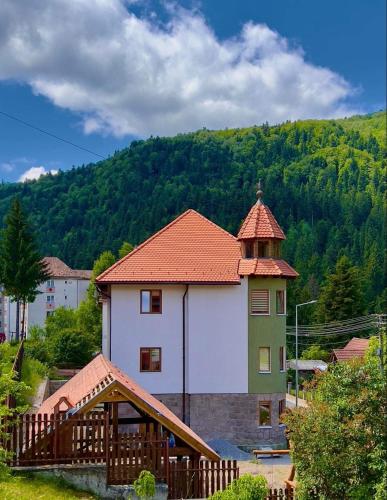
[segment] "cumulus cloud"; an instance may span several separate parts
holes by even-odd
[[[32,167],[27,170],[22,174],[18,180],[20,181],[18,182],[24,182],[30,180],[34,180],[39,179],[42,175],[46,175],[50,173],[53,175],[57,174],[58,170],[51,170],[47,171],[43,166],[39,166],[35,167]]]
[[[1,0],[0,5],[0,79],[15,79],[29,84],[35,93],[45,96],[56,105],[81,114],[85,133],[110,133],[120,136],[128,134],[141,135],[157,134],[166,135],[202,128],[241,127],[268,121],[274,123],[289,119],[332,117],[352,113],[345,103],[353,91],[349,83],[328,68],[320,67],[307,62],[301,48],[291,47],[287,40],[264,24],[246,23],[238,35],[230,39],[220,40],[199,13],[177,8],[170,11],[169,21],[163,25],[154,18],[141,18],[131,13],[128,0],[29,0]]]

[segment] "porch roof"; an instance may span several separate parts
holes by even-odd
[[[72,413],[86,413],[98,403],[111,401],[112,391],[124,400],[129,402],[155,420],[186,443],[194,450],[213,460],[220,460],[219,455],[211,448],[191,429],[179,419],[176,415],[157,399],[140,386],[117,367],[100,354],[46,400],[42,404],[38,411],[39,414],[52,414],[60,401],[66,400],[71,406]]]

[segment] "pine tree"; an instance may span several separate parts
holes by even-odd
[[[19,340],[20,332],[19,324],[20,318],[20,303],[22,306],[22,322],[21,335],[25,336],[25,312],[27,303],[34,301],[38,293],[38,286],[43,282],[49,278],[49,274],[40,254],[39,254],[33,233],[26,216],[23,211],[19,198],[15,198],[5,219],[5,228],[2,235],[2,240],[0,248],[1,279],[4,289],[4,293],[16,302],[17,309],[16,320],[16,340]]]
[[[335,271],[327,276],[325,283],[322,287],[316,310],[317,321],[322,323],[348,319],[364,314],[365,306],[363,287],[359,269],[351,263],[350,259],[346,256],[341,256],[336,264]]]

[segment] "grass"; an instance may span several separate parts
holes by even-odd
[[[98,498],[90,493],[78,490],[69,485],[66,481],[56,478],[48,478],[37,475],[29,474],[13,476],[6,480],[0,482],[0,498],[4,500],[74,500],[78,499],[87,500],[92,500]]]
[[[39,385],[48,372],[47,368],[44,364],[37,360],[32,358],[24,357],[22,367],[21,379],[29,388],[23,391],[21,404],[26,404],[31,402],[31,398],[35,395]]]

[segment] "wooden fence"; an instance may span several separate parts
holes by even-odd
[[[72,416],[68,418],[63,414],[53,415],[42,414],[34,415],[22,415],[17,418],[11,418],[4,420],[4,430],[8,435],[3,444],[6,450],[12,454],[8,465],[15,466],[22,466],[76,463],[105,463],[106,457],[108,413],[102,412],[93,414]]]
[[[190,460],[188,461],[171,461],[169,465],[169,478],[168,482],[169,488],[169,493],[168,498],[175,499],[206,498],[219,490],[223,490],[235,479],[239,478],[239,470],[236,460],[222,460],[218,462],[205,460]]]
[[[158,481],[167,482],[168,478],[169,455],[168,440],[163,438],[158,434],[153,433],[151,434],[121,434],[111,440],[108,450],[107,467],[107,484],[129,484],[136,480],[142,470],[147,470],[151,471]]]
[[[294,489],[292,488],[281,488],[277,489],[270,489],[269,492],[268,497],[267,495],[266,500],[294,500],[295,496]]]

